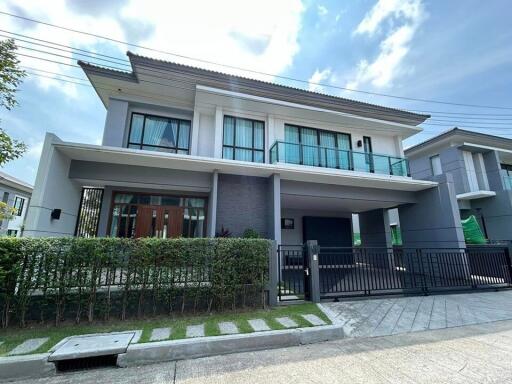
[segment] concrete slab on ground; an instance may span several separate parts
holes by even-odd
[[[280,317],[275,319],[276,321],[286,328],[293,328],[298,327],[298,325],[295,321],[288,317]]]
[[[219,326],[220,333],[225,335],[232,334],[238,334],[239,332],[238,328],[235,323],[231,322],[221,322],[217,325]]]
[[[88,336],[74,336],[69,338],[52,353],[48,360],[51,361],[55,361],[106,355],[114,355],[126,352],[126,350],[131,341],[134,336],[134,332],[121,332],[117,333],[113,333]]]
[[[166,327],[168,328],[156,328],[152,330],[150,338],[150,341],[158,341],[165,340],[169,338],[171,334],[171,328]]]
[[[266,322],[262,319],[250,319],[252,320],[248,320],[249,324],[253,329],[253,330],[257,332],[260,331],[268,331],[271,329],[270,328]]]
[[[205,328],[204,330],[205,325],[203,324],[199,324],[197,325],[193,325],[187,326],[186,331],[186,336],[187,338],[204,337],[205,335]]]
[[[303,318],[313,325],[316,326],[326,325],[326,322],[319,317],[313,314],[304,314],[306,315],[301,315]]]
[[[35,351],[48,341],[50,339],[47,337],[43,338],[36,338],[27,340],[23,342],[10,351],[8,354],[10,356],[26,354]]]

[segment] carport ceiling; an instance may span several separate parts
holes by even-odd
[[[396,201],[380,201],[350,198],[326,197],[316,197],[300,195],[286,194],[281,194],[281,209],[316,210],[320,212],[344,212],[357,213],[382,208],[392,208],[397,206]]]

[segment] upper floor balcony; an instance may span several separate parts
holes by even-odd
[[[368,152],[364,152],[327,147],[280,141],[276,141],[270,148],[270,162],[274,164],[279,162],[284,163],[337,169],[380,174],[386,174],[396,176],[410,176],[408,160],[403,158],[385,155]]]

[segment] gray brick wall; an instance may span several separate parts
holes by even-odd
[[[233,236],[240,236],[246,228],[251,228],[257,231],[264,237],[268,237],[270,233],[268,225],[270,221],[269,217],[271,206],[271,198],[269,195],[269,181],[267,178],[219,174],[218,185],[217,210],[216,231],[219,232],[222,226],[232,232]]]

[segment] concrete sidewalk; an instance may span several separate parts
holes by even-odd
[[[61,383],[94,384],[99,382],[112,383],[175,383],[186,384],[213,383],[284,383],[437,383],[512,383],[511,355],[512,349],[512,320],[491,323],[364,339],[353,338],[299,347],[235,354],[122,369],[107,369],[60,375],[52,378],[19,382],[40,384]]]

